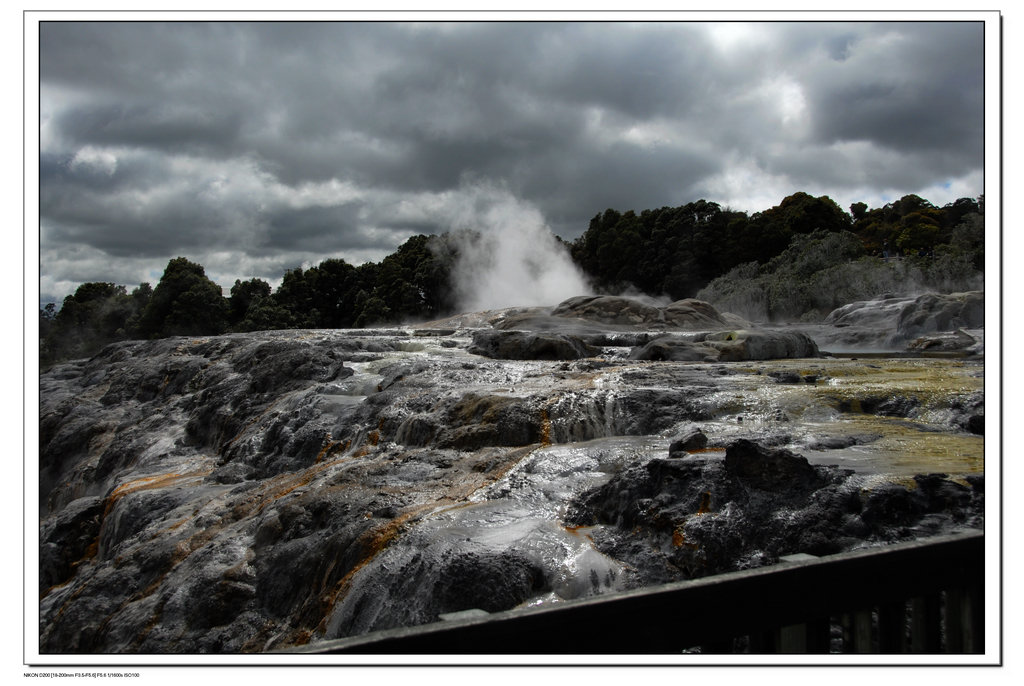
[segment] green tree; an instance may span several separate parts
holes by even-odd
[[[227,329],[229,310],[228,301],[223,297],[221,288],[206,276],[202,266],[183,257],[171,259],[153,292],[139,322],[139,332],[146,337],[157,337],[177,335],[215,335],[223,332]]]
[[[273,294],[273,303],[288,313],[288,325],[284,328],[311,328],[316,326],[319,319],[319,313],[314,309],[311,284],[307,280],[305,271],[300,267],[285,271],[281,283]]]
[[[271,294],[271,288],[269,283],[261,279],[252,278],[246,281],[236,280],[230,291],[229,304],[229,315],[230,323],[234,327],[244,320],[251,306],[258,300],[269,298]]]
[[[971,263],[974,269],[983,273],[985,266],[985,228],[984,215],[977,213],[965,214],[960,224],[953,229],[947,251],[954,254],[964,255]]]
[[[58,360],[87,356],[93,354],[109,343],[128,338],[132,330],[131,323],[137,315],[136,302],[128,295],[124,286],[106,282],[89,282],[80,285],[73,294],[66,297],[59,311],[51,303],[42,313],[40,340],[40,358],[42,363],[47,364]]]
[[[355,295],[360,287],[356,268],[342,259],[331,258],[323,261],[316,267],[312,268],[305,273],[305,279],[309,288],[310,305],[318,314],[317,326],[327,328],[349,328],[353,326],[356,317],[355,306]]]

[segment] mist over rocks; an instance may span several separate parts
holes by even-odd
[[[976,291],[966,293],[940,294],[930,293],[922,295],[915,299],[912,305],[907,307],[900,313],[897,330],[899,336],[906,339],[921,335],[967,328],[971,329],[983,327],[985,322],[984,303],[984,292]]]
[[[972,291],[951,294],[928,293],[910,296],[883,295],[877,299],[853,302],[829,312],[822,325],[801,327],[813,335],[821,347],[826,349],[871,348],[924,350],[931,346],[950,351],[961,349],[979,355],[984,347],[977,344],[983,336],[984,318],[984,291]],[[936,337],[940,339],[930,344],[914,342],[921,338]],[[955,333],[963,329],[971,330],[974,335],[965,333],[970,339]]]

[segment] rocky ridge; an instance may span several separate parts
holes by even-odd
[[[93,358],[56,366],[40,375],[40,652],[45,653],[187,653],[258,652],[394,626],[436,621],[441,614],[467,609],[498,610],[765,564],[794,551],[818,554],[980,525],[983,515],[983,365],[979,359],[913,359],[876,363],[823,357],[806,333],[735,326],[703,305],[687,304],[652,310],[629,303],[575,299],[549,311],[519,311],[518,328],[451,326],[451,322],[389,330],[269,332],[114,344]],[[641,352],[657,342],[681,356]],[[921,461],[900,462],[908,444]],[[681,314],[675,325],[665,323],[668,309]]]

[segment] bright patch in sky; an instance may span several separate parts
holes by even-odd
[[[750,48],[763,40],[762,28],[758,24],[739,22],[726,22],[707,24],[706,29],[714,46],[725,53],[739,48]]]
[[[83,170],[95,170],[110,176],[114,174],[117,168],[118,157],[108,149],[99,149],[92,146],[86,146],[78,151],[70,161],[69,168],[75,171]]]

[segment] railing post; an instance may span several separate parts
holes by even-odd
[[[911,602],[911,652],[916,653],[939,653],[941,649],[941,602],[938,594],[931,594],[913,598]]]
[[[878,608],[879,642],[879,653],[899,653],[906,652],[905,644],[906,632],[905,626],[906,614],[906,607],[905,602],[885,603]]]
[[[873,651],[872,642],[872,613],[870,609],[865,610],[858,610],[852,613],[851,640],[851,649],[847,652],[860,653],[870,653]]]
[[[831,648],[831,629],[832,623],[830,618],[826,617],[810,621],[807,625],[807,652],[818,654],[822,653],[826,654],[830,652]]]
[[[775,631],[761,631],[752,634],[748,637],[749,641],[749,651],[753,654],[761,654],[778,653],[778,648]]]
[[[960,587],[950,589],[945,592],[944,622],[945,630],[945,653],[964,653],[964,595]]]
[[[984,653],[985,649],[984,602],[984,587],[980,584],[968,584],[966,592],[967,611],[966,616],[966,632],[965,651],[971,653]]]
[[[807,624],[799,624],[780,627],[777,631],[778,635],[777,644],[779,653],[807,653]]]

